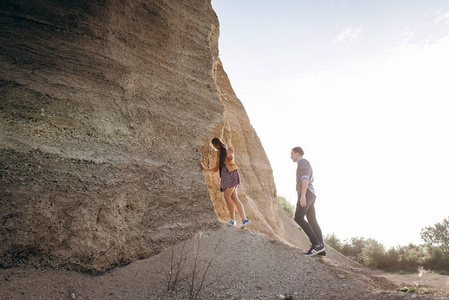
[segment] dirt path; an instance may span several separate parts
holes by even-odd
[[[375,270],[377,271],[371,271],[374,276],[381,276],[389,280],[394,283],[399,287],[417,287],[422,289],[426,289],[430,290],[435,291],[434,295],[440,297],[445,297],[449,298],[449,276],[436,274],[422,270],[420,273],[403,275],[389,273],[381,271]]]

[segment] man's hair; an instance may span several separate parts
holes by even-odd
[[[292,148],[292,150],[293,151],[301,155],[302,157],[304,154],[304,152],[302,148],[300,147],[296,147]]]

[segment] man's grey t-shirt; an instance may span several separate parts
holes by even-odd
[[[299,195],[300,195],[301,189],[301,182],[304,178],[308,179],[308,188],[315,196],[315,191],[313,187],[313,170],[310,164],[307,160],[302,157],[298,160],[297,164],[296,177],[296,190],[298,194]]]

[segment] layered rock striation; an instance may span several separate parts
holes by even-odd
[[[208,0],[125,0],[80,1],[5,0],[0,5],[0,267],[5,268],[25,263],[35,266],[44,265],[94,272],[99,272],[156,254],[162,249],[203,229],[216,227],[219,219],[227,219],[223,195],[218,192],[218,174],[202,174],[198,162],[213,164],[215,156],[209,144],[214,135],[222,137],[236,148],[236,161],[240,168],[243,182],[239,190],[254,229],[282,238],[284,234],[282,224],[277,217],[276,191],[269,162],[242,105],[233,92],[218,57],[218,20]]]

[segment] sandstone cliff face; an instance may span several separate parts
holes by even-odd
[[[248,217],[252,222],[250,228],[278,238],[285,239],[283,226],[278,216],[279,206],[271,166],[260,141],[250,122],[243,106],[236,96],[219,59],[215,69],[215,80],[217,84],[220,97],[225,106],[223,121],[212,131],[212,135],[222,137],[225,142],[235,147],[235,160],[240,169],[242,183],[238,189],[239,197],[243,204]],[[222,194],[219,190],[220,179],[217,173],[205,172],[209,190],[218,217],[224,221],[229,221],[229,213]],[[216,150],[211,147],[210,143],[202,148],[204,163],[212,167],[216,165]],[[237,211],[235,216],[239,218]]]
[[[240,102],[235,96],[218,58],[218,21],[209,0],[159,0],[47,1],[5,0],[0,6],[0,267],[9,267],[24,262],[36,266],[41,264],[97,272],[153,255],[172,243],[189,237],[199,230],[217,226],[217,219],[227,219],[222,193],[218,193],[216,174],[203,174],[199,166],[200,160],[214,162],[209,142],[215,136],[221,136],[235,147],[243,183],[238,191],[255,228],[273,236],[283,236],[282,224],[277,218],[276,193],[269,162]]]

